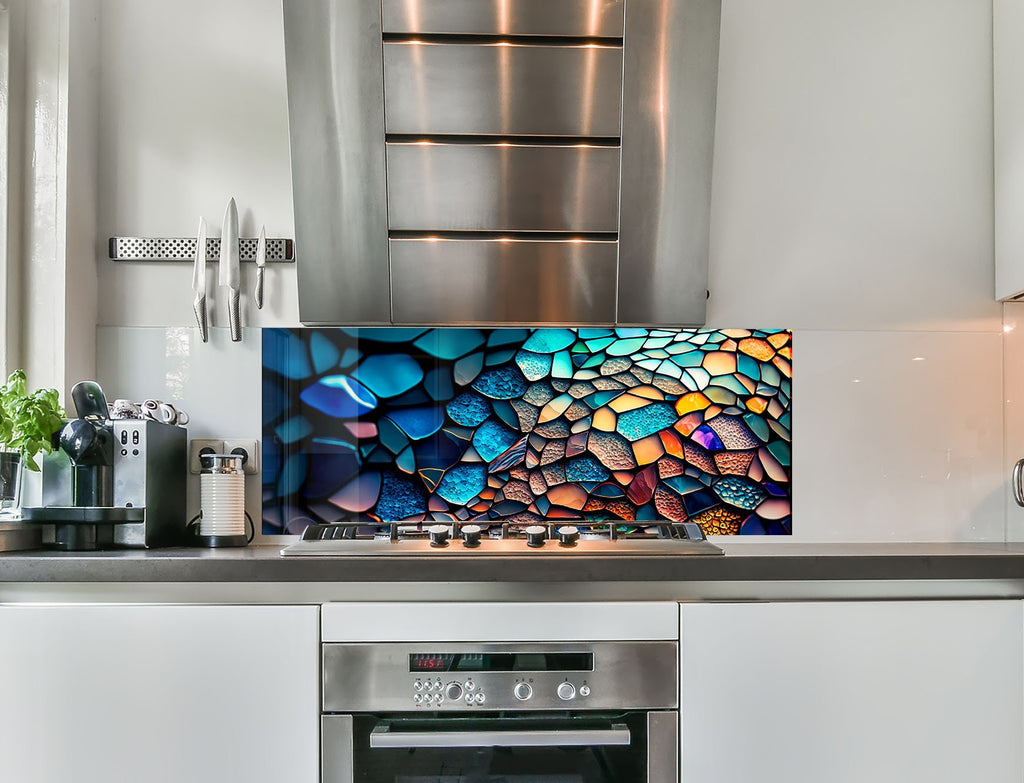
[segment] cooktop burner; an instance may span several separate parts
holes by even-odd
[[[610,523],[606,521],[570,520],[523,525],[467,522],[382,524],[373,520],[358,520],[331,524],[315,524],[307,527],[300,541],[281,549],[282,556],[414,555],[460,556],[525,554],[570,556],[576,553],[590,555],[721,555],[723,550],[707,541],[699,526],[691,522]]]

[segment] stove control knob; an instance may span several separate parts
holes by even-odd
[[[525,528],[525,532],[527,539],[527,545],[530,547],[542,547],[546,539],[547,531],[546,527],[542,525],[532,525]]]
[[[480,545],[481,529],[479,525],[466,525],[461,528],[461,533],[464,546],[468,548],[473,548]]]
[[[428,527],[427,531],[430,538],[430,545],[433,547],[443,547],[448,546],[449,526],[439,524]]]
[[[463,689],[460,683],[456,682],[452,682],[447,684],[445,691],[446,698],[450,701],[456,701],[460,700],[463,694]]]
[[[558,698],[564,701],[570,701],[574,699],[576,695],[576,690],[573,684],[569,682],[562,682],[557,687],[556,691]]]
[[[563,526],[558,528],[557,532],[561,546],[571,547],[576,545],[576,543],[579,538],[579,531],[577,527],[569,525],[570,526]]]
[[[517,700],[522,701],[527,701],[533,696],[533,688],[527,682],[519,682],[514,687],[514,695]]]
[[[582,685],[579,690],[579,696],[586,697],[590,695],[591,691],[590,687],[586,685]]]

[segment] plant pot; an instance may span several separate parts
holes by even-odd
[[[21,518],[21,509],[22,479],[24,468],[20,452],[0,452],[0,518]]]

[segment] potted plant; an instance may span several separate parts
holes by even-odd
[[[26,375],[22,369],[12,372],[6,383],[0,387],[0,512],[16,513],[20,506],[20,493],[21,475],[24,468],[34,471],[41,470],[35,458],[41,453],[47,454],[53,451],[54,435],[60,431],[64,423],[64,411],[60,405],[56,389],[49,388],[28,392]]]

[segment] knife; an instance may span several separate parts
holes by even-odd
[[[262,309],[263,303],[265,266],[266,260],[266,237],[265,226],[261,226],[260,234],[258,238],[255,261],[256,265],[256,282],[254,294],[254,301],[257,309]]]
[[[193,306],[201,338],[204,343],[208,341],[208,333],[206,299],[206,241],[207,227],[205,218],[200,218],[197,240],[197,246],[194,265],[192,286],[195,293]]]
[[[223,223],[219,263],[219,285],[229,287],[229,322],[232,341],[241,341],[240,317],[239,305],[240,289],[238,218],[235,201],[232,197],[228,202]]]

